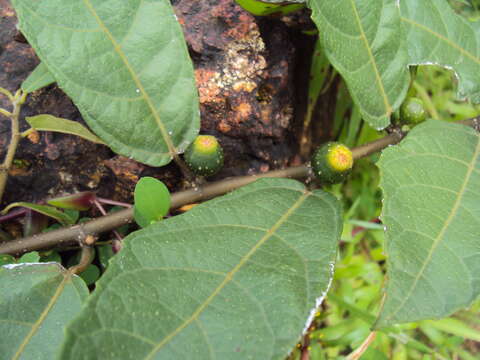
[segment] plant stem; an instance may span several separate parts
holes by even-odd
[[[90,221],[82,224],[56,230],[30,237],[18,239],[0,244],[0,254],[17,254],[40,249],[44,249],[60,245],[67,245],[78,240],[79,236],[106,232],[131,222],[133,218],[133,208],[127,208]],[[309,166],[303,165],[280,170],[275,170],[256,175],[242,176],[223,180],[200,187],[174,193],[171,198],[171,210],[176,209],[182,206],[209,199],[226,193],[253,182],[260,178],[291,178],[300,179],[312,176]],[[353,159],[358,159],[379,151],[389,146],[400,142],[405,134],[400,131],[394,131],[388,135],[377,140],[352,149]],[[468,119],[459,123],[475,128],[478,124],[478,118]]]
[[[19,118],[21,106],[24,103],[26,95],[18,91],[12,99],[13,111],[10,117],[11,123],[11,137],[10,141],[5,158],[3,162],[0,166],[0,201],[2,199],[8,177],[8,173],[10,169],[13,162],[16,150],[21,137],[19,130]]]
[[[1,114],[9,118],[12,116],[12,113],[2,108],[0,108],[0,114]]]
[[[96,198],[99,203],[109,205],[118,206],[126,208],[131,208],[132,206],[132,204],[126,203],[104,198],[96,197],[98,198]]]
[[[79,264],[76,265],[69,268],[69,271],[73,274],[79,274],[86,270],[86,269],[91,263],[94,257],[93,248],[92,246],[84,245],[83,245],[81,249],[81,255],[80,259]]]
[[[346,360],[356,360],[360,359],[360,358],[368,348],[371,343],[373,342],[376,336],[376,332],[374,331],[369,334],[369,335],[365,340],[360,346],[359,348],[358,348],[346,357]]]
[[[121,248],[121,242],[124,238],[119,234],[117,230],[113,229],[113,233],[117,239],[112,241],[112,249],[116,254]],[[93,201],[94,205],[98,208],[102,215],[106,217],[107,213],[98,199],[94,199]]]
[[[9,91],[8,90],[1,87],[0,88],[0,94],[2,94],[6,96],[10,101],[11,102],[13,102],[14,98],[14,95]]]
[[[34,128],[30,128],[26,130],[21,133],[21,137],[24,138],[31,134],[32,132],[33,134],[36,130]]]
[[[114,229],[123,225],[131,222],[133,218],[133,208],[128,208],[107,215],[82,224],[56,230],[45,233],[0,244],[0,253],[15,254],[62,245],[66,245],[76,241],[82,235],[82,231],[86,234],[96,234]],[[176,209],[182,206],[193,203],[206,200],[226,193],[253,182],[260,178],[292,178],[299,179],[306,178],[311,175],[310,167],[305,165],[285,169],[272,171],[255,175],[243,176],[226,179],[200,187],[190,189],[172,194],[171,201],[171,210]],[[398,143],[402,138],[403,134],[399,132],[393,132],[385,137],[368,144],[352,149],[353,157],[356,159],[367,156],[384,148],[389,145]]]
[[[428,93],[425,88],[418,83],[419,82],[413,81],[413,85],[419,96],[423,101],[428,112],[432,118],[436,119],[440,119],[440,117]]]

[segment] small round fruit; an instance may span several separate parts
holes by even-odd
[[[334,184],[342,182],[351,171],[353,164],[353,157],[352,153],[348,147],[338,142],[329,142],[319,147],[316,151],[315,151],[311,162],[312,168],[317,179],[324,183]]]
[[[427,114],[422,100],[414,97],[410,97],[404,101],[400,108],[400,121],[405,124],[417,124],[424,121],[426,118]]]
[[[194,174],[204,176],[210,176],[215,174],[222,168],[224,156],[222,147],[214,136],[206,135],[199,135],[194,141],[186,150],[184,154],[184,158],[188,166]]]

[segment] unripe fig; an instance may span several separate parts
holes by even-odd
[[[312,169],[317,179],[324,183],[334,184],[342,182],[351,171],[353,164],[353,155],[349,148],[343,144],[336,142],[329,142],[317,148],[317,149],[314,153],[311,162]]]
[[[184,158],[188,166],[194,174],[204,176],[211,176],[218,172],[223,167],[223,150],[216,137],[209,135],[199,135],[194,141],[186,150],[184,154]]]
[[[411,97],[406,99],[400,108],[400,121],[404,124],[417,124],[424,121],[426,118],[427,114],[424,106],[423,101],[415,97]]]

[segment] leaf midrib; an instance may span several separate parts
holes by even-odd
[[[464,194],[466,190],[471,176],[475,169],[475,164],[480,152],[480,136],[477,136],[477,145],[471,161],[468,167],[464,182],[463,182],[451,211],[439,233],[435,238],[433,243],[426,258],[412,284],[408,292],[404,297],[402,302],[398,306],[396,310],[384,320],[387,322],[396,316],[396,315],[405,305],[410,298],[425,270],[431,260],[435,250],[443,239],[443,237],[451,222],[455,216],[459,207]]]
[[[155,346],[145,358],[145,360],[149,360],[166,344],[186,327],[194,321],[197,320],[199,315],[203,312],[226,285],[232,280],[234,276],[260,247],[272,236],[274,235],[276,230],[286,221],[294,211],[298,209],[301,205],[311,194],[310,192],[304,192],[299,198],[280,218],[265,234],[240,260],[236,266],[225,275],[224,279],[220,284],[200,306],[195,310],[191,316],[187,319],[172,332]]]
[[[357,10],[354,0],[350,0],[355,17],[356,22],[360,33],[360,36],[364,43],[373,69],[375,74],[375,78],[384,102],[386,112],[385,116],[389,116],[392,112],[392,108],[388,99],[378,68],[369,43],[363,28],[360,17]]]
[[[120,44],[115,39],[100,17],[98,15],[90,0],[83,0],[84,3],[88,10],[92,15],[99,26],[111,42],[114,50],[120,57],[126,67],[148,106],[155,120],[168,149],[168,154],[174,159],[177,155],[176,149],[162,121],[158,112],[140,80],[137,76],[128,59],[122,50]]]
[[[55,304],[62,293],[65,286],[71,276],[68,272],[64,274],[59,274],[64,277],[59,284],[54,294],[45,308],[42,312],[37,320],[33,325],[32,328],[23,341],[20,345],[14,356],[13,355],[12,360],[17,360],[21,355],[30,341],[37,331]]]

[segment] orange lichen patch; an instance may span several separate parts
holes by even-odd
[[[218,123],[217,128],[217,130],[223,133],[229,133],[231,131],[231,127],[226,121],[222,120]]]
[[[257,86],[258,85],[254,82],[250,81],[239,81],[235,83],[234,83],[232,87],[234,91],[241,91],[250,92],[254,90]]]
[[[31,169],[30,171],[29,167],[22,167],[12,166],[12,167],[8,172],[9,175],[12,176],[25,176],[31,174]]]
[[[338,144],[331,147],[328,152],[327,157],[327,162],[331,168],[337,171],[345,171],[351,169],[353,165],[353,156],[349,148],[340,144]]]
[[[194,143],[195,151],[203,153],[208,154],[212,153],[216,151],[219,145],[217,140],[214,136],[204,135],[200,135],[195,139]]]
[[[248,103],[242,103],[237,106],[234,109],[236,113],[235,117],[238,122],[241,122],[247,120],[252,113],[252,108],[250,104]]]
[[[218,100],[218,95],[220,94],[221,90],[218,84],[218,79],[220,78],[220,74],[218,72],[207,69],[196,69],[195,72],[195,78],[199,93],[199,97],[200,103],[214,102]]]
[[[262,107],[261,110],[261,119],[264,124],[269,124],[271,123],[272,109],[271,107]]]

